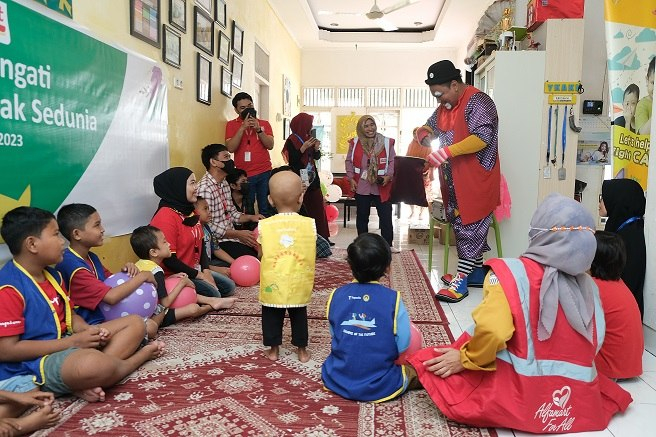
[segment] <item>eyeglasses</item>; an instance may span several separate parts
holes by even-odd
[[[443,93],[439,91],[436,91],[431,94],[436,98],[438,98],[438,99],[442,97]]]

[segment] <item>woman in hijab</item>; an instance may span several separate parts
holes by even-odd
[[[630,395],[608,377],[598,374],[593,362],[604,338],[605,322],[597,287],[587,272],[594,258],[596,249],[593,218],[580,203],[558,194],[550,194],[534,213],[530,224],[528,249],[519,259],[494,259],[487,262],[491,269],[484,280],[484,299],[473,312],[474,325],[453,344],[447,347],[423,349],[410,358],[424,387],[442,412],[453,420],[473,426],[512,428],[533,433],[559,433],[604,430],[614,414],[625,410],[632,400]]]
[[[236,298],[226,298],[234,293],[236,285],[230,278],[208,269],[209,263],[206,252],[203,248],[203,230],[198,216],[194,211],[193,203],[197,200],[196,191],[196,178],[192,171],[183,167],[173,167],[156,176],[153,183],[155,194],[161,199],[157,211],[149,224],[161,230],[169,244],[172,256],[163,261],[163,269],[166,276],[181,273],[186,274],[194,282],[198,296],[198,304],[202,305],[206,304],[211,305],[214,309],[229,308],[234,304]]]
[[[283,154],[291,169],[300,176],[306,188],[303,200],[303,204],[307,216],[315,219],[317,233],[328,241],[330,237],[323,196],[321,190],[316,161],[321,158],[320,146],[321,142],[310,135],[314,117],[306,113],[300,113],[291,119],[290,126],[291,133],[283,147]]]
[[[382,236],[389,244],[393,253],[400,252],[393,245],[392,205],[390,201],[391,185],[394,174],[394,139],[388,138],[377,132],[377,126],[373,117],[369,115],[360,117],[356,128],[357,136],[349,141],[349,147],[345,161],[346,174],[355,195],[356,205],[356,226],[358,234],[367,233],[371,205],[376,206]]]
[[[639,183],[630,179],[613,179],[604,181],[602,185],[602,193],[599,206],[600,216],[607,217],[605,231],[616,233],[624,240],[627,253],[626,264],[621,277],[634,296],[640,311],[641,319],[644,315],[643,289],[646,267],[646,247],[644,233],[644,218],[646,202],[643,190]]]

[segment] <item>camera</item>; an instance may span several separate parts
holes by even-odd
[[[240,118],[244,120],[250,115],[253,118],[257,118],[257,112],[255,108],[245,108],[240,114]]]
[[[381,185],[383,185],[384,181],[384,178],[382,176],[378,176],[376,180],[376,184]]]

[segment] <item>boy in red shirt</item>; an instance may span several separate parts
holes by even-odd
[[[64,249],[64,242],[53,214],[40,208],[20,207],[6,213],[3,219],[0,233],[14,257],[0,271],[0,380],[22,375],[30,375],[41,389],[58,395],[75,394],[90,402],[104,401],[105,395],[103,389],[115,385],[145,362],[159,356],[163,350],[163,342],[153,342],[139,349],[145,330],[142,323],[115,332],[102,325],[90,325],[74,312],[60,274],[49,266],[61,262]]]

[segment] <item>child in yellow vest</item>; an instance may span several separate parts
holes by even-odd
[[[316,232],[314,219],[298,215],[303,199],[303,189],[300,177],[292,171],[279,171],[271,176],[269,184],[269,203],[279,211],[273,216],[259,221],[258,241],[261,245],[261,264],[259,301],[262,305],[262,318],[263,344],[271,348],[264,354],[272,361],[278,360],[279,347],[282,342],[282,331],[285,313],[289,313],[292,335],[292,344],[298,348],[297,353],[300,362],[307,362],[311,356],[307,350],[308,340],[307,306],[310,302],[314,281],[314,274],[316,255]]]

